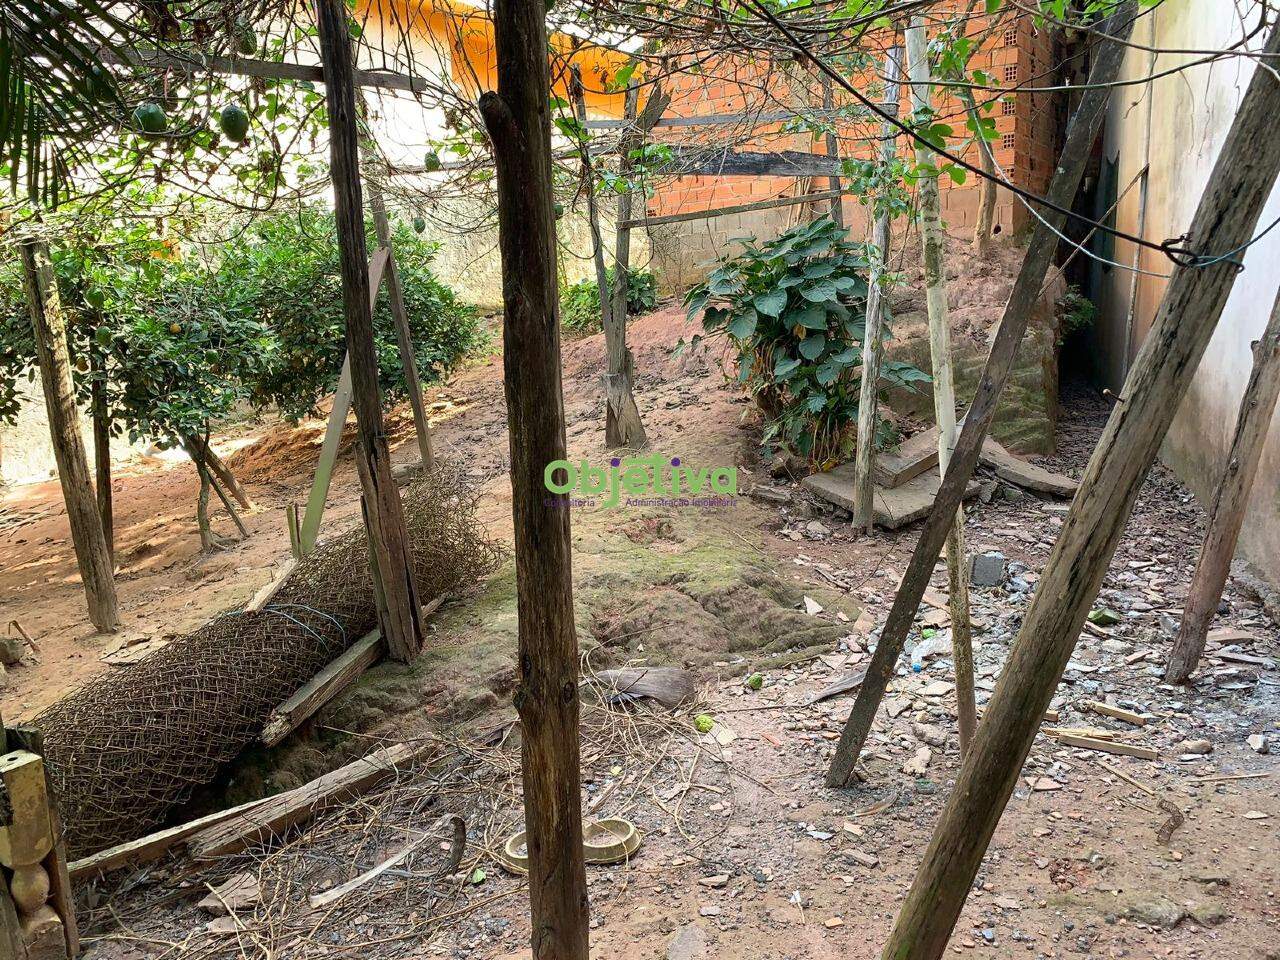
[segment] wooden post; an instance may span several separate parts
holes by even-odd
[[[34,338],[43,386],[52,442],[78,566],[86,596],[90,621],[99,631],[115,631],[120,623],[111,559],[88,470],[71,375],[65,324],[55,277],[47,248],[36,240],[26,240],[21,245],[25,289],[34,330]]]
[[[1257,69],[1213,169],[1188,232],[1189,244],[1201,255],[1231,253],[1210,264],[1177,260],[1153,325],[1087,467],[1008,660],[883,953],[885,960],[936,960],[941,957],[1003,811],[1105,575],[1139,491],[1216,326],[1239,269],[1233,259],[1252,236],[1280,169],[1280,150],[1258,150],[1280,111],[1280,82],[1271,70]],[[1266,43],[1264,57],[1280,54],[1280,29],[1275,29]]]
[[[94,362],[94,377],[91,387],[91,413],[93,432],[96,501],[105,544],[114,570],[114,532],[112,478],[110,451],[110,418],[107,408],[104,383],[100,378],[101,370]]]
[[[423,470],[431,469],[434,461],[429,429],[408,314],[404,298],[402,282],[392,248],[391,228],[380,184],[372,174],[376,154],[371,144],[365,140],[364,153],[371,214],[379,248],[387,250],[386,281],[390,307],[408,395],[413,417]],[[370,283],[375,295],[372,302],[376,303],[376,285]]]
[[[1066,215],[1045,207],[1034,230],[961,431],[931,511],[924,524],[869,665],[867,673],[841,735],[825,782],[837,788],[848,784],[887,685],[892,676],[920,602],[974,470],[1000,394],[1008,376],[1052,258]],[[1060,208],[1070,208],[1107,106],[1110,85],[1118,75],[1137,0],[1128,0],[1100,27],[1119,42],[1100,40],[1088,87],[1068,127],[1065,143],[1047,197]]]
[[[945,473],[956,438],[955,399],[945,267],[945,237],[941,216],[937,173],[921,177],[918,183],[919,223],[930,337],[935,415],[938,428],[939,470]],[[959,751],[963,758],[976,728],[976,712],[973,659],[964,530],[964,509],[961,503],[946,541],[946,556],[949,584],[949,605],[956,684]],[[932,85],[924,17],[916,16],[905,33],[912,108],[918,114],[932,106]],[[917,142],[916,164],[927,166],[935,164],[935,153],[927,146]]]
[[[855,456],[853,529],[871,533],[874,521],[874,491],[872,472],[877,422],[878,384],[883,351],[883,303],[882,278],[888,256],[891,233],[891,218],[887,209],[880,209],[874,223],[870,263],[857,428],[857,443]],[[886,55],[884,71],[885,83],[883,108],[896,117],[898,111],[902,48],[894,46]],[[880,160],[886,166],[892,162],[895,152],[897,129],[886,120],[881,125]]]
[[[408,663],[421,651],[424,637],[413,575],[412,559],[398,488],[393,478],[387,440],[383,424],[373,330],[358,153],[358,141],[348,16],[345,0],[316,0],[315,7],[324,73],[329,121],[331,165],[341,269],[347,346],[359,439],[356,461],[363,491],[369,505],[368,534],[382,579],[388,613],[385,632],[390,657]]]
[[[1278,293],[1262,338],[1253,345],[1254,359],[1251,375],[1244,392],[1232,442],[1221,480],[1212,500],[1206,537],[1191,584],[1179,631],[1172,650],[1165,677],[1168,683],[1186,683],[1197,666],[1204,647],[1208,629],[1219,605],[1249,501],[1252,487],[1280,390],[1280,297]]]
[[[519,681],[515,698],[522,729],[522,769],[528,842],[532,953],[535,960],[587,960],[589,909],[583,857],[579,760],[578,655],[572,594],[570,520],[566,496],[548,491],[545,478],[552,463],[566,457],[558,310],[545,3],[540,0],[495,0],[493,6],[498,92],[486,92],[478,100],[495,156],[504,303],[504,384],[508,410],[518,616]]]
[[[574,62],[571,67],[571,94],[575,115],[581,126],[581,132],[578,146],[581,164],[581,181],[586,193],[589,228],[592,240],[593,259],[602,319],[602,329],[607,330],[611,327],[612,298],[607,275],[591,154],[586,126],[588,118],[580,66]],[[615,270],[615,278],[619,280],[619,286],[625,289],[625,277],[619,279]],[[622,308],[626,312],[625,300]]]

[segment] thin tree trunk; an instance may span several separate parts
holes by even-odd
[[[219,456],[208,442],[199,438],[191,438],[199,447],[205,463],[219,483],[223,486],[244,510],[251,510],[255,508],[251,499],[227,464]]]
[[[1192,580],[1178,635],[1173,646],[1165,677],[1167,683],[1186,683],[1197,666],[1204,648],[1207,632],[1220,603],[1248,505],[1252,488],[1280,390],[1280,297],[1278,293],[1265,332],[1253,347],[1254,361],[1251,375],[1244,392],[1232,442],[1222,477],[1212,501],[1206,538]]]
[[[390,455],[383,422],[373,330],[358,153],[358,137],[347,7],[343,0],[315,0],[328,107],[331,165],[341,269],[347,345],[359,438],[357,460],[362,489],[369,505],[367,528],[386,599],[387,614],[383,629],[391,659],[405,662],[414,659],[422,649],[424,639],[410,549],[398,487],[392,475]]]
[[[607,371],[604,381],[606,396],[606,447],[613,449],[620,447],[638,449],[647,446],[647,436],[634,397],[634,359],[626,343],[628,306],[631,230],[621,224],[631,218],[633,203],[631,190],[626,190],[618,198],[614,281],[611,297],[612,304],[605,328]],[[641,146],[646,135],[661,116],[670,100],[659,85],[653,85],[643,113],[638,110],[639,87],[629,86],[625,97],[624,118],[635,123],[634,128],[626,128],[619,142],[619,177],[624,180],[630,177],[635,166],[630,154]]]
[[[380,183],[372,174],[376,154],[371,143],[365,142],[364,155],[371,216],[379,246],[389,251],[386,279],[390,307],[417,439],[423,469],[431,469],[434,459],[421,383],[398,263],[391,248],[392,241],[390,224]],[[367,119],[365,104],[361,100],[360,107]]]
[[[1048,707],[1113,556],[1140,489],[1219,320],[1239,270],[1230,257],[1211,262],[1176,262],[1157,316],[1088,465],[968,757],[964,762],[882,956],[894,960],[936,960],[940,958]],[[1271,70],[1257,69],[1219,155],[1187,234],[1190,246],[1203,256],[1241,249],[1250,239],[1280,171],[1280,151],[1258,151],[1280,111],[1280,83]],[[1266,56],[1280,53],[1280,31],[1276,29],[1265,46]]]
[[[25,292],[33,325],[36,350],[42,379],[51,437],[77,562],[86,596],[90,622],[100,631],[114,631],[120,624],[111,558],[91,483],[73,388],[66,333],[66,324],[47,247],[33,239],[21,243]]]
[[[833,131],[835,125],[833,84],[829,76],[823,73],[820,77],[825,122],[832,125]],[[840,227],[844,227],[845,223],[843,212],[843,195],[839,194],[830,200],[830,214],[834,222]],[[838,138],[834,132],[828,132],[825,136],[825,147],[827,155],[838,160],[840,155]],[[842,188],[841,177],[837,174],[828,177],[828,188],[839,192]]]
[[[582,843],[578,661],[572,593],[570,519],[566,496],[551,494],[545,486],[545,470],[566,455],[558,311],[545,5],[539,0],[495,0],[493,5],[498,91],[483,93],[479,102],[495,156],[504,303],[504,383],[508,409],[517,592],[519,683],[515,697],[522,733],[522,767],[528,847],[532,953],[535,960],[587,960],[589,910]]]
[[[96,500],[105,543],[114,568],[114,533],[112,475],[110,447],[110,434],[111,420],[105,396],[105,385],[99,377],[102,369],[93,369],[94,379],[91,385],[91,413],[93,428]]]
[[[602,320],[602,329],[607,330],[611,327],[612,300],[607,275],[591,154],[586,127],[588,117],[580,68],[576,63],[571,66],[571,94],[576,117],[581,126],[581,137],[578,147],[580,155],[582,188],[586,193],[589,227],[592,240],[593,260]]]
[[[878,387],[883,350],[883,313],[882,278],[889,251],[891,228],[889,211],[881,209],[874,222],[870,261],[855,453],[853,529],[871,534],[874,522],[874,490],[872,476],[877,420]],[[885,57],[885,72],[884,110],[896,116],[898,111],[902,48],[893,46]],[[886,120],[881,126],[880,161],[887,166],[894,158],[896,128]]]
[[[956,424],[949,313],[945,272],[945,239],[941,218],[938,176],[921,176],[918,187],[923,268],[930,333],[935,415],[939,431],[939,468],[944,474],[955,443]],[[964,757],[976,726],[976,717],[971,630],[964,532],[964,510],[961,504],[947,538],[946,547],[953,657],[955,670],[960,756]],[[913,110],[918,113],[931,106],[931,74],[927,51],[927,35],[923,17],[915,17],[905,34]],[[917,144],[916,160],[919,165],[933,165],[936,156],[930,148]]]
[[[981,120],[971,90],[965,87],[960,89],[960,96],[970,120],[973,124],[979,147],[979,166],[984,174],[979,185],[979,203],[972,245],[975,254],[984,255],[990,250],[997,195],[997,186],[995,180],[997,173],[991,145],[982,134]]]
[[[825,781],[836,788],[848,784],[887,685],[892,676],[940,551],[954,526],[956,513],[975,467],[1000,394],[1006,381],[1056,248],[1056,233],[1064,226],[1066,215],[1045,207],[1035,229],[999,325],[973,399],[931,511],[924,524],[853,707],[843,730]],[[1122,43],[1100,40],[1088,87],[1069,125],[1066,138],[1047,197],[1060,208],[1070,208],[1106,110],[1110,84],[1117,78],[1124,51]],[[1128,0],[1103,26],[1122,42],[1130,33],[1137,0]]]

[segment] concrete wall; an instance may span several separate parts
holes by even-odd
[[[1116,165],[1116,181],[1121,192],[1149,161],[1145,221],[1140,217],[1141,181],[1121,200],[1115,224],[1121,229],[1158,242],[1186,231],[1254,67],[1252,59],[1236,58],[1196,67],[1158,80],[1153,84],[1117,88],[1112,102],[1104,145],[1104,159]],[[1276,295],[1280,234],[1277,230],[1248,249],[1228,304],[1160,454],[1203,502],[1213,492],[1221,475],[1243,388],[1252,367],[1251,344],[1261,333]],[[1094,267],[1094,288],[1100,311],[1095,344],[1102,384],[1119,391],[1131,359],[1151,326],[1166,280],[1153,276],[1135,276],[1128,269]],[[1219,49],[1239,40],[1242,31],[1241,10],[1256,24],[1258,2],[1238,4],[1232,0],[1167,0],[1140,24],[1134,39],[1144,45],[1178,49]],[[1241,538],[1240,553],[1267,573],[1274,583],[1280,576],[1280,419],[1272,424]],[[1137,261],[1141,269],[1166,275],[1172,264],[1160,253],[1143,249]],[[1129,78],[1151,73],[1148,53],[1131,49],[1125,68]],[[1159,56],[1154,69],[1162,72],[1199,57],[1169,54]],[[1116,240],[1113,258],[1126,266],[1134,263],[1135,246]],[[1275,190],[1262,216],[1263,226],[1280,216],[1280,190]],[[1280,149],[1275,141],[1258,145],[1258,149]]]

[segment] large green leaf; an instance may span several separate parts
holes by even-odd
[[[785,289],[774,289],[756,296],[753,301],[755,307],[760,313],[773,317],[778,317],[786,305],[788,297]]]
[[[836,287],[830,280],[824,280],[803,288],[799,291],[805,299],[815,303],[824,303],[836,299],[838,292]]]
[[[819,333],[808,337],[801,341],[799,347],[799,351],[804,358],[810,360],[815,360],[821,355],[826,346],[827,339],[824,334]]]

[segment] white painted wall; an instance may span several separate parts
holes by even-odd
[[[1112,100],[1104,144],[1105,156],[1117,162],[1120,191],[1149,162],[1148,192],[1143,237],[1158,242],[1185,233],[1255,66],[1252,58],[1240,57],[1197,66],[1147,84],[1118,88]],[[1160,454],[1203,502],[1213,492],[1221,475],[1242,392],[1252,366],[1251,343],[1261,335],[1280,284],[1280,227],[1248,250],[1224,313]],[[1247,26],[1255,25],[1262,4],[1255,0],[1167,0],[1135,29],[1134,41],[1167,49],[1220,49],[1239,41]],[[1134,307],[1133,350],[1138,349],[1156,311],[1166,281],[1151,277],[1140,277],[1135,297],[1130,297],[1132,273],[1115,268],[1103,275],[1098,336],[1105,383],[1118,390],[1125,374],[1125,325],[1131,302]],[[1270,432],[1241,539],[1240,552],[1274,581],[1280,581],[1280,420],[1276,418]],[[1117,227],[1130,233],[1139,231],[1140,190],[1136,185],[1117,210]],[[1149,74],[1148,53],[1131,49],[1126,60],[1126,77]],[[1139,262],[1144,269],[1167,274],[1172,264],[1160,253],[1144,250]],[[1156,73],[1200,58],[1195,54],[1161,54],[1156,61]],[[1280,189],[1275,189],[1260,220],[1262,228],[1280,216]],[[1125,264],[1133,262],[1134,246],[1117,240],[1116,259]],[[1280,128],[1275,135],[1256,149],[1280,150]],[[1146,148],[1146,110],[1150,109],[1150,147]],[[1264,41],[1258,36],[1249,45],[1257,50]]]

